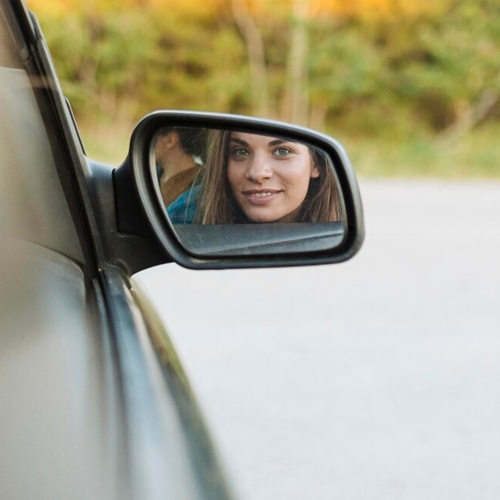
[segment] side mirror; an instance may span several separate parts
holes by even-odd
[[[178,263],[189,268],[229,268],[321,264],[344,261],[352,257],[360,248],[364,235],[361,201],[353,171],[343,147],[332,138],[310,130],[274,121],[224,114],[160,111],[146,116],[137,126],[133,134],[128,161],[117,170],[130,169],[137,194],[151,229],[163,250]]]

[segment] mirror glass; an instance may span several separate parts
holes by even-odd
[[[291,253],[332,249],[342,242],[345,234],[344,205],[333,160],[325,151],[283,135],[277,136],[263,135],[241,131],[184,126],[162,128],[155,134],[151,151],[151,173],[162,210],[185,249],[194,255],[245,255]]]

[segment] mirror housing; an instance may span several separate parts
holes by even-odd
[[[146,116],[138,124],[133,133],[127,160],[114,172],[118,225],[119,231],[154,239],[155,246],[159,247],[165,256],[165,262],[173,260],[182,266],[193,269],[242,268],[314,265],[346,261],[354,256],[362,245],[364,234],[362,206],[355,176],[347,155],[342,146],[335,140],[323,134],[304,128],[280,122],[235,115],[210,113],[170,111],[157,111]],[[260,223],[248,219],[246,223],[177,225],[170,222],[160,191],[155,155],[155,144],[160,130],[172,128],[218,130],[271,138],[284,138],[321,152],[332,167],[341,205],[341,220],[333,222],[296,222],[288,224],[278,222]]]

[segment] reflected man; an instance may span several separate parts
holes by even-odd
[[[188,128],[177,127],[162,129],[158,135],[155,150],[156,163],[159,173],[160,190],[166,207],[173,202],[184,192],[191,187],[203,162],[203,158],[205,147],[205,130],[198,128]]]

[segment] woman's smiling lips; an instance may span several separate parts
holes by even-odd
[[[253,205],[265,205],[273,201],[277,196],[283,192],[282,190],[272,189],[250,189],[242,191],[242,193],[247,201]]]

